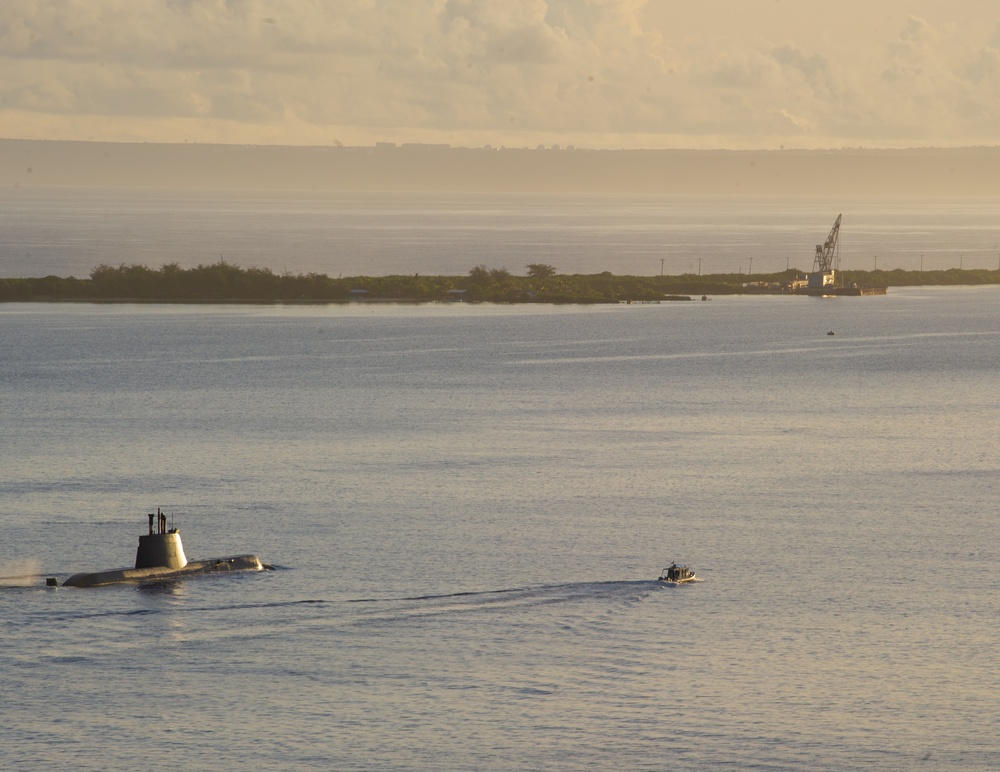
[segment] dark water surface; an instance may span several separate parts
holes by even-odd
[[[545,307],[351,305],[326,307],[132,306],[6,304],[0,307],[0,575],[38,574],[23,587],[1,587],[0,767],[8,769],[201,769],[217,765],[281,769],[986,769],[999,767],[1000,539],[997,532],[1000,288],[900,289],[875,298],[735,298],[647,306]],[[45,589],[41,578],[129,565],[148,513],[158,506],[175,519],[192,560],[255,551],[278,570],[139,588]],[[704,583],[670,590],[652,581],[671,559],[693,563]]]

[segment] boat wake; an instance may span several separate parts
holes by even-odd
[[[658,589],[659,582],[645,580],[641,581],[613,581],[572,583],[492,590],[405,596],[393,598],[364,598],[350,599],[342,602],[355,607],[355,621],[360,624],[384,624],[424,617],[448,615],[504,613],[533,607],[565,605],[579,603],[593,603],[630,604],[641,600]]]
[[[612,581],[568,583],[552,585],[540,585],[521,588],[510,588],[494,590],[467,591],[386,598],[360,598],[343,601],[349,603],[382,603],[401,602],[475,600],[483,602],[502,602],[511,598],[529,600],[535,599],[552,601],[571,600],[580,597],[590,597],[606,595],[616,595],[622,592],[647,591],[655,590],[656,582],[642,581]]]
[[[356,619],[381,617],[385,619],[449,613],[478,612],[513,608],[595,601],[636,602],[661,589],[663,584],[654,580],[610,581],[571,583],[476,591],[465,591],[404,596],[347,598],[343,599],[303,598],[253,603],[241,603],[187,607],[190,612],[205,612],[301,608],[305,610],[312,607],[325,616],[330,608],[352,609]]]
[[[269,599],[198,603],[183,592],[183,582],[168,585],[167,592],[177,591],[177,597],[151,599],[148,606],[123,608],[116,602],[107,607],[103,602],[58,607],[30,619],[29,625],[92,623],[99,620],[143,620],[141,624],[155,624],[155,619],[187,617],[191,624],[184,626],[184,640],[238,638],[242,640],[287,635],[290,627],[303,632],[327,629],[387,630],[476,619],[488,624],[516,624],[545,618],[569,631],[603,624],[668,588],[661,581],[654,580],[582,582],[495,589],[382,597]],[[152,586],[124,586],[128,591],[147,598]]]

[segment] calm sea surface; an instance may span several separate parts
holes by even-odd
[[[0,190],[0,277],[87,276],[96,265],[143,264],[155,269],[172,262],[188,268],[220,261],[281,271],[341,276],[414,274],[463,275],[479,264],[523,274],[528,263],[547,262],[564,274],[612,272],[616,274],[753,273],[812,268],[815,244],[823,242],[838,214],[842,214],[840,266],[845,269],[899,269],[1000,268],[1000,200],[995,198],[699,196],[626,197],[518,195],[453,195],[227,192],[92,189],[10,188]]]
[[[728,297],[702,302],[590,307],[508,307],[466,304],[275,307],[0,304],[0,575],[28,586],[0,588],[0,769],[74,770],[332,769],[955,770],[1000,768],[1000,533],[997,529],[1000,287],[896,290],[873,298]],[[192,560],[256,551],[274,572],[198,578],[149,588],[45,589],[43,578],[128,565],[156,506],[174,518]],[[691,563],[704,582],[671,590],[653,581],[670,560]]]

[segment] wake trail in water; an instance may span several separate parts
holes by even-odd
[[[540,606],[591,602],[634,603],[663,588],[657,580],[584,582],[472,591],[378,598],[370,597],[339,599],[303,598],[253,603],[186,605],[183,601],[160,608],[143,608],[66,611],[42,614],[46,621],[90,620],[110,617],[137,618],[176,613],[209,614],[232,612],[249,612],[301,608],[341,608],[352,607],[357,610],[347,617],[337,615],[337,620],[363,624],[389,624],[422,617],[456,614],[500,612]],[[330,619],[325,611],[316,619]],[[36,617],[35,624],[43,620]]]
[[[654,580],[635,581],[609,581],[572,583],[487,590],[391,597],[370,597],[339,599],[303,598],[278,601],[186,607],[189,612],[210,612],[273,609],[301,607],[371,606],[373,610],[382,609],[413,613],[447,610],[470,610],[522,605],[569,602],[586,599],[642,597],[658,589],[659,583]]]
[[[656,580],[640,581],[618,581],[584,582],[482,591],[469,591],[388,598],[366,598],[343,601],[354,606],[358,609],[353,621],[357,624],[392,624],[446,615],[507,613],[534,607],[583,603],[596,603],[629,604],[640,600],[658,589]]]
[[[642,589],[650,590],[658,586],[655,580],[631,581],[575,582],[564,584],[552,584],[523,587],[511,587],[499,590],[466,590],[459,592],[435,593],[424,595],[406,595],[396,598],[353,598],[338,602],[345,603],[394,603],[445,602],[458,600],[503,601],[512,596],[525,598],[534,597],[546,597],[569,600],[578,597],[588,597],[611,596],[623,591]]]

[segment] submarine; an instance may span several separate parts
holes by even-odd
[[[127,583],[139,584],[174,580],[195,575],[228,572],[273,570],[271,565],[262,563],[258,556],[252,554],[196,561],[187,561],[178,528],[167,528],[167,516],[158,508],[156,513],[149,513],[149,534],[140,535],[134,568],[113,569],[99,572],[73,574],[61,586],[85,588]],[[47,586],[57,586],[56,578],[47,578]]]

